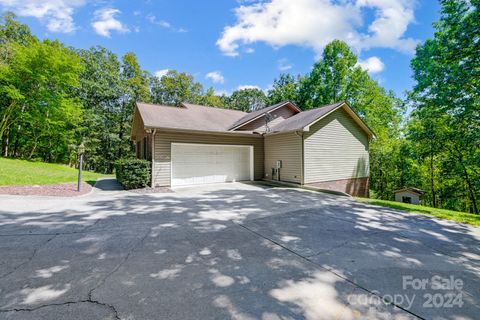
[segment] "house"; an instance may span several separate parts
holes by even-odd
[[[335,190],[361,196],[368,196],[369,156],[369,142],[375,135],[346,102],[341,102],[302,112],[294,103],[287,101],[248,113],[232,110],[184,103],[177,107],[137,103],[134,113],[131,138],[136,143],[137,157],[152,160],[152,186],[176,186],[247,180],[274,180]]]
[[[415,204],[417,205],[421,203],[423,199],[422,198],[425,193],[424,191],[417,188],[410,187],[406,187],[401,189],[394,191],[395,197],[395,201],[400,202],[406,203]]]

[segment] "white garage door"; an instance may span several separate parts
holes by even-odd
[[[253,146],[208,145],[202,144],[188,144],[172,143],[171,148],[172,178],[172,186],[177,186],[238,181],[253,180]]]

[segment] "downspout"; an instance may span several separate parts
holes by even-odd
[[[304,185],[304,147],[303,130],[302,132],[301,130],[299,135],[299,131],[295,131],[295,134],[300,137],[301,141],[301,165],[301,185]]]
[[[151,187],[154,188],[155,186],[154,178],[155,162],[155,136],[156,130],[155,128],[152,132],[151,137],[151,156],[152,154],[151,161]]]

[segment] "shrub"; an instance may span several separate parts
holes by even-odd
[[[126,189],[131,189],[142,188],[148,186],[150,182],[151,172],[151,164],[148,160],[134,159],[120,159],[115,162],[115,169],[116,177],[119,183]]]

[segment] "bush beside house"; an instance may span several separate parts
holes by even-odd
[[[116,161],[115,166],[116,177],[119,183],[127,190],[132,189],[142,188],[148,186],[151,180],[151,164],[149,161],[140,159],[123,159]]]

